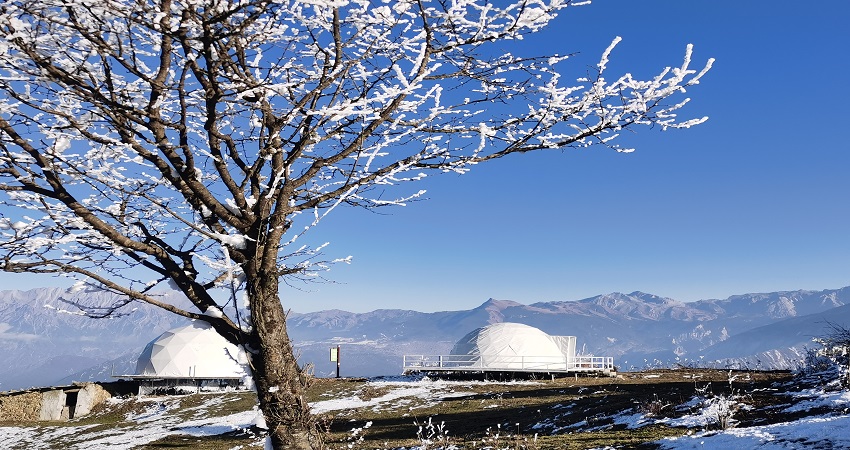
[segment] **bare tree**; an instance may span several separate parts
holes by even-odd
[[[600,144],[616,148],[612,141],[620,130],[637,125],[682,129],[706,119],[678,120],[676,112],[688,101],[680,95],[701,79],[712,63],[692,71],[690,46],[683,63],[644,81],[627,74],[608,81],[604,75],[616,38],[593,69],[580,68],[582,77],[566,83],[559,71],[568,65],[567,56],[525,56],[502,53],[495,44],[539,31],[571,2],[563,0],[521,0],[502,4],[463,0],[352,0],[5,0],[0,7],[0,214],[2,269],[9,272],[61,274],[78,279],[73,289],[106,289],[126,299],[104,310],[79,306],[92,315],[109,315],[130,302],[147,302],[188,318],[204,321],[246,351],[274,448],[322,448],[303,393],[304,377],[293,354],[279,291],[281,281],[314,276],[333,261],[298,240],[337,206],[372,208],[404,204],[425,192],[408,188],[432,173],[463,173],[476,164],[517,153]],[[154,294],[162,282],[182,292],[194,307],[182,308]],[[216,289],[244,292],[245,305],[232,303]]]

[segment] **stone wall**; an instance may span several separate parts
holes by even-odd
[[[83,383],[77,385],[12,393],[0,396],[0,421],[21,421],[25,422],[40,421],[58,421],[67,420],[84,416],[90,413],[92,409],[107,399],[111,396],[103,387],[95,383]]]
[[[38,420],[42,404],[42,392],[24,392],[22,393],[0,396],[0,422],[5,421],[21,421],[26,422]]]

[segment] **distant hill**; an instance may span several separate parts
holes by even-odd
[[[780,368],[793,366],[812,336],[822,335],[824,319],[850,324],[850,292],[850,288],[818,291],[791,291],[738,295],[726,299],[685,302],[641,292],[607,294],[580,300],[525,304],[507,300],[490,299],[471,310],[426,313],[408,310],[378,310],[360,314],[337,310],[290,314],[288,328],[303,364],[312,364],[317,375],[328,376],[335,372],[335,364],[328,362],[328,347],[342,346],[341,366],[344,376],[394,375],[400,372],[403,354],[447,354],[458,339],[473,329],[497,322],[517,322],[537,327],[552,335],[577,335],[579,349],[588,354],[613,357],[620,370],[679,364],[726,365],[743,364],[751,367]],[[126,310],[127,316],[98,320],[58,311],[70,308],[63,301],[63,289],[37,289],[29,291],[0,291],[0,387],[0,391],[73,380],[106,380],[113,373],[129,373],[135,369],[135,359],[145,344],[167,330],[184,324],[186,320],[160,309],[141,304]],[[90,299],[107,303],[112,296],[104,293],[89,293]]]
[[[472,310],[429,313],[397,310],[381,310],[360,314],[338,311],[328,311],[290,315],[289,331],[308,360],[318,361],[317,368],[330,367],[328,363],[320,364],[326,357],[326,347],[334,342],[345,342],[349,353],[369,355],[390,353],[395,356],[396,367],[379,368],[385,371],[398,371],[401,354],[446,354],[458,339],[475,328],[498,322],[517,322],[537,327],[552,335],[577,335],[579,348],[590,354],[615,357],[617,365],[623,370],[674,364],[696,364],[727,359],[722,350],[713,352],[710,361],[706,353],[713,346],[741,333],[788,319],[825,312],[850,303],[850,288],[820,291],[789,291],[738,295],[722,300],[704,300],[688,303],[641,292],[606,294],[576,301],[549,302],[526,305],[512,301],[490,299]],[[378,368],[365,360],[361,369],[359,355],[348,369],[355,374],[372,374]],[[820,330],[810,328],[802,334],[816,335]],[[770,347],[767,341],[759,349]]]
[[[831,332],[831,324],[850,328],[850,304],[810,314],[790,318],[742,332],[708,348],[704,352],[705,359],[711,361],[720,361],[722,365],[734,368],[781,368],[794,367],[804,357],[806,349],[817,348],[816,344],[812,342],[813,338],[825,336]]]
[[[4,349],[0,354],[0,391],[33,386],[50,385],[62,378],[120,356],[132,349],[140,348],[163,332],[185,322],[185,319],[157,308],[143,304],[129,306],[122,310],[123,316],[107,319],[92,319],[75,313],[75,308],[63,301],[65,290],[60,288],[44,288],[25,291],[0,291],[0,345]],[[92,303],[104,305],[114,298],[112,294],[101,292],[84,293]]]

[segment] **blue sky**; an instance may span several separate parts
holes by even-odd
[[[538,54],[581,52],[567,66],[566,79],[581,77],[616,36],[624,37],[609,63],[609,79],[627,71],[647,78],[668,65],[680,65],[687,43],[695,44],[694,67],[716,57],[714,69],[689,93],[693,101],[681,112],[684,117],[710,116],[709,122],[689,130],[664,132],[639,128],[619,142],[638,151],[623,155],[602,147],[515,156],[477,167],[467,175],[439,175],[422,184],[429,200],[376,213],[359,210],[336,210],[313,233],[314,240],[331,242],[325,253],[331,257],[353,255],[353,264],[336,266],[326,276],[335,283],[300,285],[282,291],[285,306],[299,312],[336,308],[358,312],[389,308],[435,311],[473,308],[490,298],[527,302],[575,300],[603,293],[642,291],[688,301],[752,292],[836,288],[850,285],[850,176],[850,146],[845,135],[850,120],[849,1],[831,0],[808,3],[787,1],[597,0],[592,5],[567,9],[548,31],[522,41],[522,51]],[[4,275],[7,289],[59,284],[51,279]]]
[[[562,53],[580,51],[571,78],[580,77],[617,35],[624,38],[612,55],[611,74],[628,71],[645,77],[668,65],[679,65],[687,43],[695,44],[694,66],[713,56],[717,61],[703,83],[690,91],[692,102],[683,112],[686,117],[708,115],[709,122],[686,131],[639,130],[620,143],[638,148],[633,154],[618,154],[604,148],[516,156],[478,167],[465,176],[447,175],[427,180],[428,201],[376,214],[358,210],[338,212],[315,231],[331,242],[327,254],[355,257],[351,265],[337,266],[328,275],[337,284],[314,284],[283,292],[286,305],[300,312],[334,308],[356,311],[395,308],[435,311],[473,308],[490,297],[521,302],[576,300],[599,294],[640,290],[685,301],[778,290],[837,288],[850,285],[850,146],[845,135],[850,118],[850,66],[848,62],[850,2],[618,0],[599,0],[588,6],[567,10],[545,34],[522,42],[535,52]]]

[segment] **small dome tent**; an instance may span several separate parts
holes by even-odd
[[[241,378],[246,375],[246,370],[237,360],[239,349],[218,334],[209,324],[201,321],[194,321],[189,325],[167,331],[149,343],[142,352],[137,361],[136,372],[138,378],[222,379]]]
[[[517,323],[496,323],[472,331],[457,342],[451,352],[454,361],[465,361],[485,369],[496,370],[563,370],[573,361],[575,354],[575,336],[551,336],[534,327]]]

